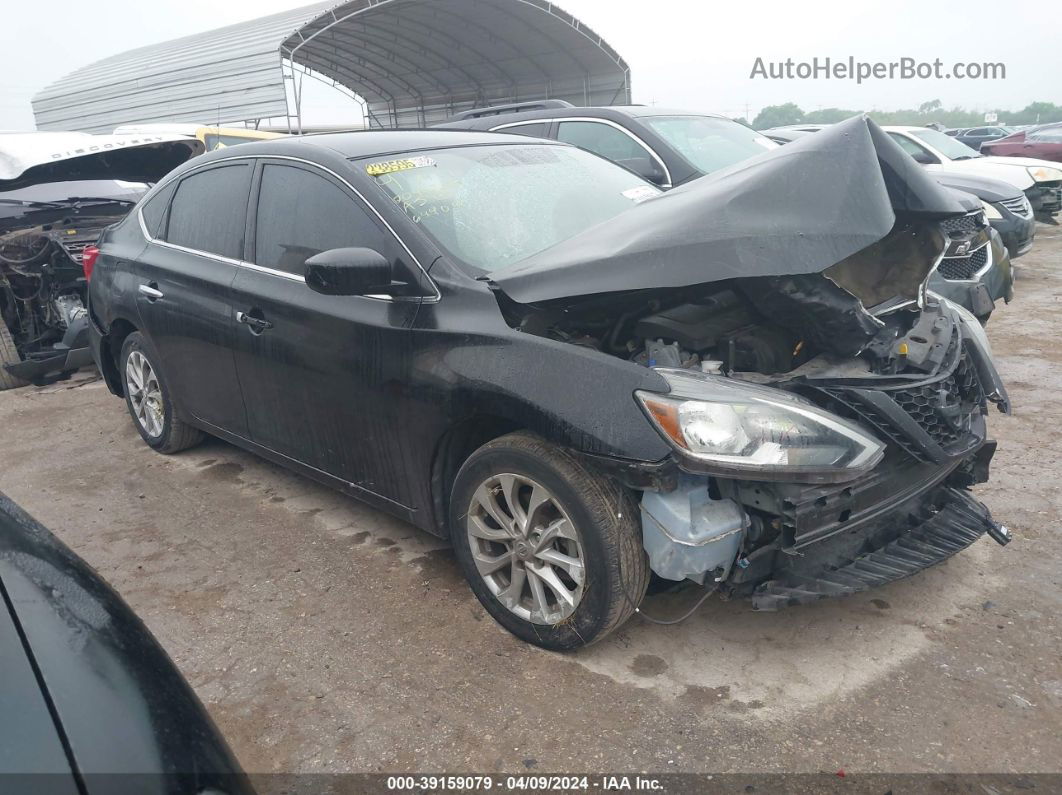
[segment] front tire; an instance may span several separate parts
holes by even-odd
[[[508,434],[477,449],[456,475],[450,505],[450,533],[458,561],[476,597],[499,624],[524,641],[552,650],[571,650],[597,642],[626,621],[646,594],[650,571],[642,544],[637,503],[627,489],[588,468],[578,457],[527,432]]]
[[[119,359],[120,372],[122,377],[126,404],[135,426],[146,444],[162,454],[171,454],[191,447],[203,441],[204,434],[176,416],[170,390],[159,368],[157,356],[140,332],[132,332],[124,341]]]

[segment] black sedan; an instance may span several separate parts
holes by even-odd
[[[252,794],[252,789],[205,710],[155,639],[117,594],[82,560],[4,495],[0,494],[0,741],[0,788],[6,792],[84,795],[218,793]]]
[[[105,231],[89,291],[93,352],[112,392],[123,397],[142,440],[160,453],[174,453],[214,434],[449,539],[472,590],[499,623],[528,642],[560,650],[592,643],[622,624],[640,605],[651,576],[752,599],[760,610],[856,591],[915,572],[1001,529],[965,489],[986,478],[993,449],[984,421],[990,405],[1009,406],[981,327],[968,312],[926,293],[927,278],[948,244],[940,219],[962,218],[965,210],[869,120],[856,118],[808,141],[664,193],[625,169],[573,146],[502,135],[448,131],[368,132],[256,143],[209,154],[172,172],[125,220]]]

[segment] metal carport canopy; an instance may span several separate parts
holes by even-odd
[[[321,3],[122,53],[79,69],[37,93],[32,102],[38,129],[109,132],[119,125],[170,121],[212,123],[298,116],[302,73],[308,71],[364,99],[370,127],[424,126],[460,110],[483,105],[537,99],[563,99],[581,105],[630,103],[630,70],[616,51],[577,19],[545,0],[353,0],[345,3]]]

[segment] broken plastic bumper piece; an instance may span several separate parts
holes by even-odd
[[[904,578],[943,561],[966,548],[987,532],[1002,545],[1011,539],[1008,530],[994,521],[987,508],[964,491],[949,487],[947,504],[923,523],[879,548],[863,553],[846,565],[813,573],[788,572],[757,587],[752,597],[753,609],[768,611],[825,598],[849,595]]]

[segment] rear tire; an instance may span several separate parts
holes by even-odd
[[[3,364],[17,364],[22,361],[9,330],[1,315],[0,318],[0,392],[26,385],[28,382],[9,373],[3,368]]]
[[[133,332],[126,337],[119,358],[119,373],[122,380],[126,404],[135,426],[146,444],[162,454],[170,454],[189,448],[202,442],[205,436],[202,431],[186,423],[176,415],[171,394],[164,376],[159,368],[158,357],[144,336],[139,332]]]
[[[550,650],[571,650],[597,642],[628,620],[646,593],[650,572],[642,542],[638,506],[628,489],[588,468],[577,456],[528,432],[511,433],[482,446],[467,459],[455,478],[449,510],[451,536],[457,559],[475,595],[496,621],[520,639]]]

